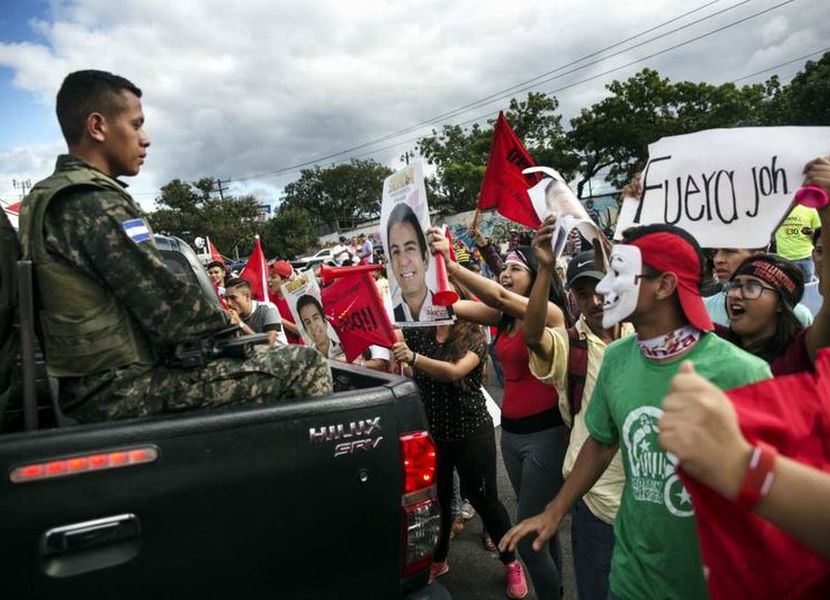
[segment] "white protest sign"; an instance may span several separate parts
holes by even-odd
[[[686,135],[663,138],[649,146],[649,160],[643,172],[643,193],[632,225],[666,223],[678,226],[693,235],[703,247],[759,248],[767,245],[774,229],[788,212],[794,193],[802,184],[804,165],[815,157],[830,154],[830,127],[770,127],[755,128],[714,129]]]
[[[305,271],[281,286],[283,295],[289,306],[292,315],[305,345],[315,348],[328,358],[345,361],[345,356],[338,336],[326,317],[322,305],[320,288],[312,271]]]
[[[592,220],[583,206],[570,189],[562,176],[554,169],[547,167],[532,167],[522,170],[523,174],[542,172],[548,176],[528,190],[528,194],[538,217],[543,221],[550,215],[556,215],[557,219],[556,227],[552,237],[552,248],[556,257],[560,256],[570,232],[575,228],[589,241],[604,237],[600,229]]]
[[[622,233],[627,229],[634,226],[634,221],[639,205],[639,198],[627,196],[623,196],[622,205],[617,217],[617,222],[613,238],[616,241],[622,240]]]
[[[453,322],[453,314],[450,308],[436,305],[433,301],[433,295],[438,289],[435,268],[435,259],[429,248],[425,232],[430,227],[429,214],[422,164],[417,158],[404,168],[386,178],[383,185],[380,225],[382,243],[388,260],[387,271],[394,323],[400,327],[427,326]]]

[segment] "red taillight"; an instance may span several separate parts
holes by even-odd
[[[404,495],[429,487],[434,484],[437,466],[437,460],[435,446],[427,431],[421,431],[400,436],[401,455],[404,474]]]
[[[145,447],[75,456],[17,467],[11,471],[10,477],[11,483],[22,483],[71,475],[82,473],[123,467],[149,463],[156,461],[159,455],[158,449],[152,445]]]
[[[437,464],[436,448],[427,431],[420,431],[399,436],[403,474],[402,517],[403,571],[404,577],[409,577],[428,570],[440,530],[440,514],[437,498],[435,483]]]

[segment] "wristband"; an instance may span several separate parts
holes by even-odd
[[[778,454],[777,449],[763,442],[759,441],[752,451],[746,473],[738,495],[735,502],[740,509],[751,511],[760,500],[768,494],[774,480],[774,470],[775,460]]]
[[[409,365],[410,367],[414,367],[418,354],[415,352],[413,352],[413,356],[411,361],[409,361]]]

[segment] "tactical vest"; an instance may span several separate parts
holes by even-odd
[[[23,258],[33,262],[36,304],[41,326],[40,336],[49,375],[56,377],[79,377],[136,364],[154,365],[157,360],[151,345],[136,321],[105,285],[76,269],[52,260],[47,252],[43,234],[46,211],[52,199],[68,188],[76,186],[108,191],[122,195],[131,206],[133,201],[117,182],[94,170],[81,167],[55,173],[35,186],[22,204],[20,220],[20,233]]]

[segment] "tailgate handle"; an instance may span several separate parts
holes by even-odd
[[[130,513],[63,526],[49,530],[41,538],[41,551],[45,556],[103,545],[138,536],[140,532],[138,518],[133,514]]]

